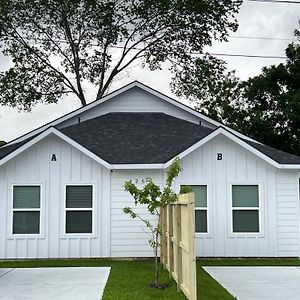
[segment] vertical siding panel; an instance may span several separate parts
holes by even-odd
[[[246,154],[246,167],[247,176],[246,174],[247,180],[255,180],[257,176],[256,167],[256,161],[255,156],[248,152]]]
[[[236,165],[237,179],[241,181],[245,181],[246,180],[247,168],[247,155],[245,151],[240,147],[237,146],[236,149]]]
[[[70,253],[69,257],[72,258],[79,258],[80,256],[80,239],[79,239],[75,237],[76,238],[69,238],[70,248]]]
[[[226,224],[226,216],[227,204],[227,200],[226,193],[227,195],[226,180],[226,171],[225,169],[226,153],[224,153],[224,138],[217,138],[219,139],[214,139],[213,144],[213,152],[214,156],[212,164],[213,164],[213,170],[215,171],[214,175],[216,187],[215,192],[216,206],[215,204],[216,209],[214,210],[215,214],[214,215],[218,223],[216,227],[215,234],[215,256],[221,257],[225,256],[225,240],[227,233],[227,226],[220,226],[220,224]],[[222,153],[223,159],[218,161],[216,157],[217,153]]]
[[[72,174],[71,176],[72,170],[72,165],[71,161],[72,157],[72,151],[71,146],[68,145],[64,143],[62,143],[61,146],[61,161],[60,159],[61,165],[61,176],[63,184],[69,183],[71,182]]]
[[[100,204],[98,209],[100,218],[99,223],[99,227],[98,231],[100,236],[101,244],[99,247],[99,249],[101,245],[101,252],[97,255],[104,257],[111,257],[111,175],[111,171],[103,168],[101,173],[99,172],[100,177],[98,179],[100,183],[99,185],[98,196],[101,201],[97,201]]]
[[[277,230],[276,232],[277,224],[277,220],[276,189],[276,170],[270,167],[267,171],[267,178],[266,185],[264,188],[264,196],[263,201],[268,204],[262,208],[264,208],[263,215],[265,216],[264,221],[264,228],[265,235],[268,241],[269,256],[277,256]]]
[[[17,254],[16,241],[15,239],[7,239],[6,242],[6,258],[15,259],[17,258]]]
[[[277,242],[278,251],[277,249],[278,256],[295,256],[299,257],[300,246],[299,242],[300,236],[299,230],[300,228],[299,221],[300,223],[299,208],[299,173],[296,171],[292,172],[281,170],[276,173],[277,191],[277,237],[278,235]],[[289,220],[293,220],[292,222]]]
[[[1,227],[0,234],[0,259],[1,259],[5,258],[6,254],[5,253],[5,242],[8,228],[7,227],[7,201],[4,201],[8,198],[7,195],[7,191],[8,187],[5,178],[5,168],[1,168],[0,171],[0,222],[0,229]]]
[[[67,238],[61,238],[60,241],[60,250],[59,257],[62,258],[69,258],[69,239]]]
[[[90,255],[89,256],[90,250],[89,248],[90,246],[89,238],[81,238],[80,241],[80,258],[88,258]]]
[[[60,207],[61,191],[60,164],[61,160],[60,145],[60,141],[54,138],[49,140],[51,141],[49,148],[50,152],[49,159],[49,163],[50,167],[49,174],[49,191],[50,189],[49,208],[49,258],[55,258],[59,257],[59,247],[60,225],[60,216],[59,218],[61,212]],[[58,161],[51,161],[52,154],[56,154]]]
[[[79,182],[81,178],[81,162],[82,156],[80,152],[76,149],[75,148],[71,148],[71,180],[75,182]]]

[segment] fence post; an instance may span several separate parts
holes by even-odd
[[[162,211],[161,226],[161,260],[164,266],[174,278],[177,284],[177,290],[183,292],[189,300],[197,300],[197,294],[196,271],[195,246],[195,211],[194,194],[178,195],[178,201],[165,207]],[[185,273],[183,275],[183,269]]]
[[[197,298],[197,292],[196,271],[196,266],[195,245],[195,198],[194,193],[191,193],[190,198],[191,198],[188,205],[189,205],[189,210],[188,208],[189,214],[189,253],[190,279],[189,277],[190,283],[190,300],[196,300]]]
[[[182,278],[182,250],[180,246],[181,238],[181,207],[182,206],[178,205],[176,207],[177,212],[176,217],[177,236],[177,270],[178,274],[177,290],[180,291],[181,291]]]

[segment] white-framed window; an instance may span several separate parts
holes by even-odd
[[[13,201],[12,206],[12,234],[17,235],[39,235],[41,232],[41,185],[18,185],[12,185],[12,197]]]
[[[261,228],[260,219],[260,193],[258,184],[231,184],[231,208],[232,212],[231,216],[232,220],[232,233],[249,233],[251,234],[260,233],[260,226]]]
[[[195,232],[198,233],[208,233],[208,211],[207,190],[207,185],[190,185],[195,196]]]
[[[65,188],[65,234],[93,234],[93,189],[94,189],[93,185],[66,185]]]

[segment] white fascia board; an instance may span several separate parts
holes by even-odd
[[[37,136],[8,155],[1,160],[0,161],[0,166],[4,164],[24,151],[51,134],[53,134],[60,138],[69,144],[74,147],[105,167],[109,169],[111,169],[111,165],[94,154],[79,144],[56,129],[52,127],[49,128]]]
[[[283,168],[290,165],[282,165],[278,163],[264,154],[254,148],[243,141],[238,137],[224,129],[220,127],[207,136],[203,139],[193,145],[175,157],[168,161],[165,165],[166,168],[170,166],[175,158],[177,157],[182,158],[189,154],[196,149],[209,141],[218,135],[222,134],[223,135],[227,137],[231,140],[235,142],[242,147],[246,149],[255,155],[259,157],[273,166],[279,169]]]
[[[294,170],[297,169],[295,170],[299,169],[300,171],[300,164],[280,164],[280,168],[283,169],[292,169]],[[300,172],[299,175],[300,177]]]
[[[140,169],[164,169],[165,167],[165,165],[163,164],[112,164],[111,166],[113,170],[123,170]]]

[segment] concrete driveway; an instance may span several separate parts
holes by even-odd
[[[256,300],[260,299],[267,300],[300,300],[300,267],[204,267],[205,271],[207,272],[215,279],[234,296],[239,300]]]
[[[97,267],[86,268],[80,267],[69,267],[65,268],[40,268],[0,269],[0,300],[42,300],[97,300],[101,299],[109,274],[111,268]]]

